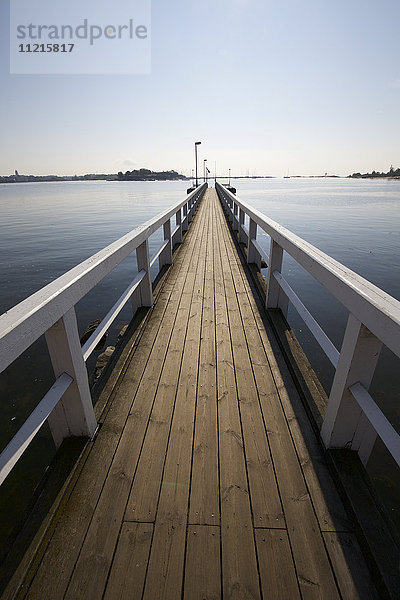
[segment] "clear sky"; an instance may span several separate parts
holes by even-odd
[[[0,0],[0,175],[12,174],[15,169],[24,174],[75,174],[124,171],[142,167],[158,170],[178,169],[189,174],[193,164],[193,141],[201,140],[199,159],[207,158],[212,171],[216,160],[218,173],[255,174],[284,175],[334,173],[344,176],[354,171],[388,170],[391,164],[400,167],[400,0],[174,0],[152,0],[152,67],[150,75],[9,75],[9,3],[5,0]]]

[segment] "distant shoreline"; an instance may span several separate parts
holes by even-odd
[[[0,176],[0,184],[34,183],[53,182],[72,182],[76,181],[81,182],[87,181],[91,182],[96,181],[137,181],[144,182],[167,181],[192,181],[192,179],[183,175],[176,177],[157,177],[156,174],[145,177],[137,177],[120,179],[117,174],[113,175],[90,174],[79,176],[58,176],[54,175],[42,176],[26,175],[10,176]],[[400,175],[389,176],[385,175],[359,174],[347,175],[349,176],[329,175],[293,175],[289,177],[284,177],[284,179],[358,179],[381,180],[400,180]],[[271,176],[231,176],[231,180],[236,180],[241,179],[248,180],[271,179],[281,179],[281,177]],[[228,177],[222,175],[216,178],[220,180]],[[214,177],[209,176],[208,179],[213,181]],[[198,179],[202,181],[203,177]]]
[[[119,182],[118,178],[113,179],[111,178],[103,178],[101,177],[89,179],[89,178],[62,177],[52,178],[42,177],[38,177],[15,180],[11,180],[8,178],[0,177],[0,184],[7,184],[30,183],[42,183],[65,182],[87,182],[102,181]],[[177,179],[144,179],[128,180],[131,181],[151,182],[160,181],[188,181],[189,178]]]
[[[21,175],[16,172],[16,175],[4,176],[0,176],[0,183],[16,183],[39,182],[50,182],[81,181],[122,181],[126,180],[149,181],[170,181],[189,180],[186,176],[180,174],[174,171],[164,172],[154,172],[148,171],[148,172],[140,174],[131,178],[128,172],[124,175],[122,173],[114,174],[90,174],[69,176],[47,175],[43,176],[27,175]]]

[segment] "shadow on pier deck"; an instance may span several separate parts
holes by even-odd
[[[326,465],[324,451],[315,434],[270,326],[260,311],[226,223],[216,192],[208,189],[175,260],[155,296],[154,306],[149,312],[101,416],[99,433],[81,460],[36,555],[25,561],[26,571],[18,570],[4,596],[39,600],[74,599],[175,599],[260,598],[282,599],[311,598],[378,598],[350,521]]]

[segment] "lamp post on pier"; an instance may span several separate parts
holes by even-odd
[[[230,186],[231,174],[231,170],[229,167],[229,181],[228,185]]]
[[[196,180],[196,188],[198,185],[198,174],[197,153],[197,146],[201,144],[201,142],[195,142],[195,162]]]
[[[204,159],[203,164],[204,180],[205,183],[207,179],[206,165],[207,159]]]

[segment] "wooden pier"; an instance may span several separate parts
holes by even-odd
[[[77,466],[66,493],[35,552],[16,573],[3,597],[34,600],[199,599],[332,599],[379,598],[353,528],[327,467],[324,448],[314,431],[271,328],[236,248],[215,190],[209,188],[203,198],[173,264],[156,291],[144,325],[136,332],[133,347],[99,419],[99,432]]]

